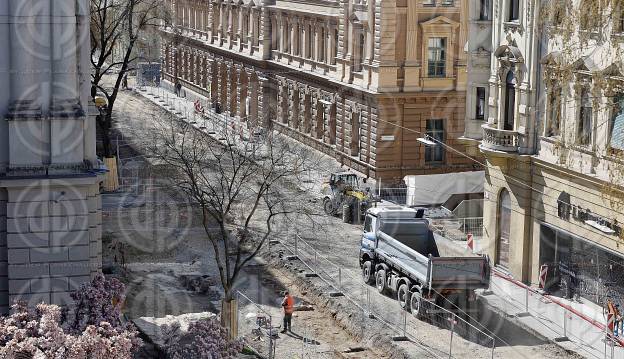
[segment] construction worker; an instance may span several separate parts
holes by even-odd
[[[281,304],[283,308],[284,312],[284,320],[283,318],[284,327],[281,333],[286,333],[287,331],[291,331],[291,326],[292,314],[294,311],[294,299],[287,290]]]

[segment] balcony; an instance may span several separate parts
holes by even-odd
[[[493,127],[489,124],[485,124],[481,126],[483,129],[483,138],[480,147],[484,150],[511,152],[518,153],[519,142],[520,140],[518,132],[510,130],[504,130]]]

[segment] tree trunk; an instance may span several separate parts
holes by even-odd
[[[98,125],[102,139],[102,148],[103,154],[102,152],[103,157],[108,158],[113,156],[112,144],[111,142],[110,133],[111,123],[112,119],[110,114],[102,114],[102,113],[97,116],[96,121]]]
[[[227,297],[222,300],[221,307],[221,325],[228,330],[229,335],[230,339],[236,339],[238,336],[238,301],[234,299],[227,299]]]

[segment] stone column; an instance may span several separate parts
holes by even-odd
[[[253,54],[253,49],[256,37],[257,37],[255,23],[256,13],[255,8],[250,7],[248,13],[249,14],[248,19],[248,27],[247,36],[248,52],[249,54]]]
[[[233,4],[229,3],[227,5],[227,32],[228,44],[228,48],[231,48],[233,43],[234,33],[234,14],[233,10],[232,5]]]
[[[269,81],[267,77],[265,77],[263,73],[257,73],[258,79],[258,86],[260,94],[258,101],[258,113],[262,118],[262,122],[260,125],[265,128],[270,129],[272,128],[271,121],[274,119],[270,117],[274,115],[274,110],[271,110],[271,106],[273,109],[278,105],[271,103]]]
[[[208,57],[207,62],[207,78],[208,84],[207,84],[210,95],[209,96],[211,104],[215,103],[218,95],[218,71],[215,71],[215,61],[210,57]]]
[[[233,74],[234,72],[233,65],[230,61],[226,66],[226,104],[224,108],[229,114],[231,116],[233,115],[232,112],[233,91],[235,91],[235,85],[232,81]]]
[[[241,109],[242,107],[243,109],[245,104],[241,103],[242,97],[242,92],[241,79],[243,68],[241,64],[236,64],[234,68],[234,77],[236,81],[236,85],[235,104],[238,106],[233,107],[233,115],[242,120]]]
[[[296,49],[298,45],[297,37],[298,17],[295,16],[290,23],[290,29],[291,33],[290,38],[290,54],[292,55],[296,55]]]
[[[211,0],[208,4],[207,25],[208,39],[211,44],[214,42],[214,38],[216,34],[214,32],[216,14],[218,11],[218,6],[215,6],[215,5]]]
[[[227,76],[226,66],[222,59],[219,59],[214,62],[217,64],[217,85],[218,93],[216,97],[216,101],[220,104],[222,111],[225,111],[226,103],[227,84],[226,80]]]
[[[247,113],[249,120],[250,126],[254,127],[258,125],[258,105],[259,101],[258,82],[256,77],[254,80],[254,70],[250,68],[245,68],[247,79],[248,87],[248,91],[247,95],[250,100],[249,113]]]
[[[244,15],[244,6],[240,5],[239,5],[237,9],[238,15],[237,19],[238,21],[237,26],[236,37],[238,40],[238,50],[241,51],[243,47],[244,42],[244,37],[248,36],[247,35],[242,33],[243,29]]]

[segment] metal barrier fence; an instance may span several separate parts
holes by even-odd
[[[401,187],[397,188],[385,188],[381,187],[383,188],[378,189],[378,194],[380,199],[396,203],[396,204],[405,205],[407,204],[407,192],[408,192],[406,187],[402,188]]]
[[[466,241],[468,237],[468,233],[472,235],[474,239],[481,239],[483,236],[483,217],[473,217],[471,218],[466,218],[436,219],[432,220],[432,224],[436,232],[445,237],[446,238],[457,241]]]
[[[546,305],[552,300],[536,292],[527,286],[520,288],[515,286],[513,291],[498,284],[494,280],[490,282],[492,290],[504,301],[502,309],[509,315],[513,315],[519,317],[530,316],[544,327],[558,335],[554,340],[558,342],[567,342],[586,357],[595,358],[624,359],[624,350],[612,333],[608,333],[605,326],[603,331],[596,330],[590,331],[586,328],[594,325],[570,310],[564,306],[555,305],[551,306]]]
[[[240,291],[237,291],[237,315],[238,337],[251,347],[262,355],[269,359],[275,358],[276,350],[276,346],[275,339],[280,326],[275,323],[272,315],[260,305],[256,303]]]
[[[496,342],[494,338],[468,322],[456,314],[430,302],[428,306],[431,313],[426,316],[422,322],[416,321],[409,312],[401,308],[395,299],[379,295],[375,288],[363,283],[359,273],[354,275],[353,271],[333,262],[321,254],[309,243],[298,235],[286,237],[285,247],[294,255],[289,259],[300,259],[310,270],[304,275],[313,277],[317,276],[331,287],[330,296],[344,296],[361,309],[361,314],[367,317],[373,317],[378,319],[394,333],[394,339],[399,340],[410,339],[424,355],[439,357],[452,356],[454,351],[459,349],[458,340],[467,341],[479,344],[483,349],[477,351],[481,357],[493,357]],[[420,329],[429,324],[435,327],[449,330],[448,340],[441,340],[439,334],[428,343],[428,347],[422,346],[419,342],[423,335]],[[471,352],[462,352],[460,356],[474,356],[476,350],[472,347]],[[451,323],[455,323],[452,328],[446,324]],[[363,326],[361,330],[363,335],[365,330]]]

